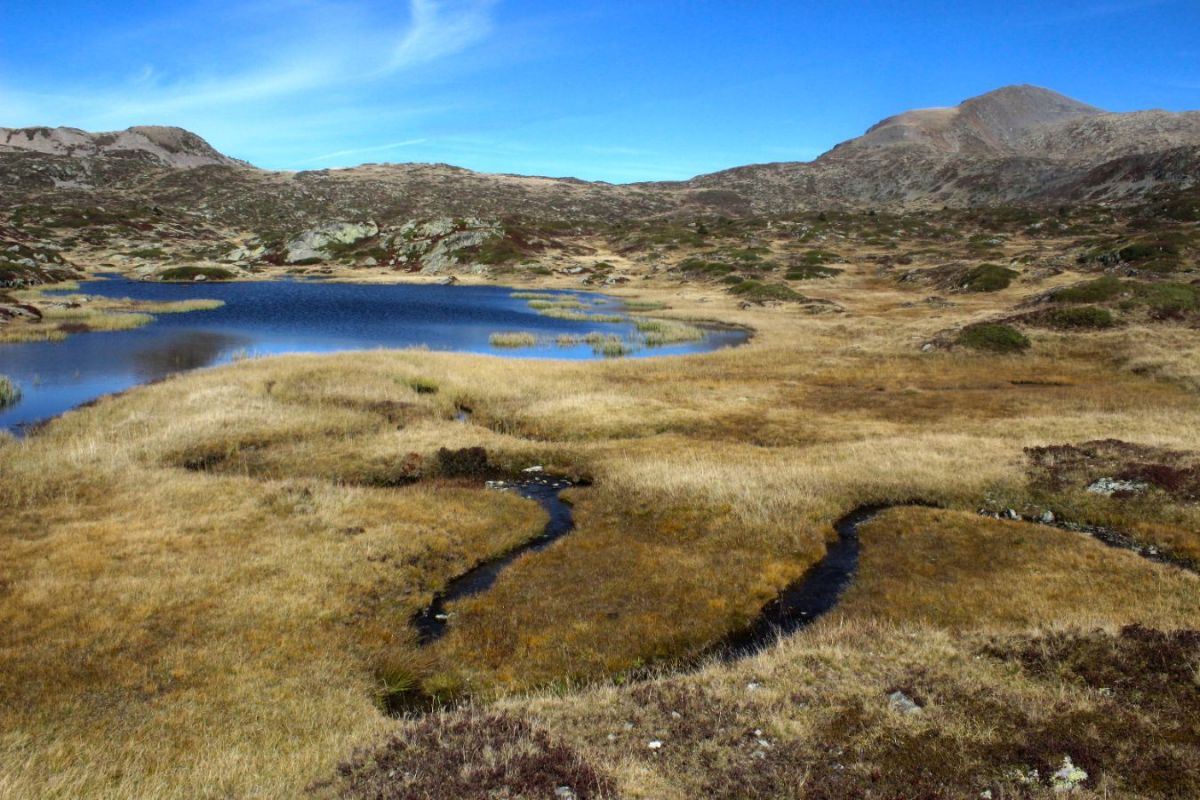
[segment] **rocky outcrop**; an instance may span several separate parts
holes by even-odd
[[[460,257],[465,249],[479,247],[492,238],[503,235],[503,229],[498,223],[475,218],[459,219],[437,218],[423,222],[410,222],[401,227],[390,239],[390,247],[397,255],[398,260],[425,274],[439,274],[460,264]]]
[[[306,231],[286,244],[285,262],[289,264],[308,264],[319,263],[327,259],[338,246],[350,246],[379,235],[379,227],[373,222],[358,223],[336,222]]]

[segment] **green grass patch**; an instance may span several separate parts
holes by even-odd
[[[206,280],[218,281],[231,279],[235,277],[234,273],[226,269],[215,267],[201,267],[190,266],[172,268],[159,273],[160,280],[177,282],[182,281],[195,281],[197,277],[202,277]]]
[[[1131,283],[1129,287],[1133,289],[1135,301],[1148,307],[1157,314],[1171,316],[1200,310],[1200,285],[1177,283]]]
[[[1119,279],[1111,276],[1105,276],[1098,279],[1058,290],[1053,295],[1053,301],[1067,303],[1092,303],[1112,300],[1122,293],[1124,287]]]
[[[965,275],[961,288],[971,292],[992,292],[1001,290],[1009,287],[1012,281],[1019,273],[1012,269],[991,263],[984,263],[972,269]]]
[[[1110,275],[1096,280],[1060,290],[1053,295],[1054,301],[1068,303],[1092,303],[1110,301],[1121,297],[1120,307],[1125,310],[1132,310],[1139,307],[1147,308],[1153,315],[1160,317],[1174,317],[1200,310],[1200,285],[1175,282],[1162,282],[1152,283],[1136,281],[1122,281]]]
[[[800,264],[803,266],[813,267],[823,265],[839,259],[839,256],[833,252],[821,249],[813,249],[802,254],[800,258]]]
[[[796,267],[791,267],[784,277],[790,281],[800,281],[805,280],[830,278],[842,273],[844,271],[837,268],[812,265],[803,265]]]
[[[668,304],[656,301],[627,300],[623,302],[625,308],[630,311],[654,311],[666,309]]]
[[[959,333],[958,344],[973,349],[996,353],[1018,353],[1030,348],[1030,340],[1019,331],[1007,325],[995,323],[981,323],[966,327]]]
[[[734,271],[735,267],[726,263],[698,258],[689,258],[679,263],[679,268],[686,273],[699,274],[707,276],[717,276],[726,275]]]
[[[422,377],[418,377],[407,380],[407,384],[416,394],[427,395],[435,394],[440,390],[437,382],[431,379]]]
[[[1053,309],[1045,316],[1045,322],[1051,327],[1059,329],[1074,330],[1105,329],[1113,327],[1117,324],[1117,320],[1109,310],[1101,307],[1093,306],[1079,306]]]

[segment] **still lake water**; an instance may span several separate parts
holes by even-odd
[[[538,315],[523,299],[511,298],[511,288],[487,286],[371,285],[307,281],[180,284],[139,282],[113,276],[84,284],[77,293],[143,300],[172,301],[201,298],[223,300],[226,305],[216,310],[158,315],[155,322],[136,330],[79,334],[57,343],[0,344],[0,373],[11,377],[22,390],[22,400],[0,413],[0,429],[20,430],[24,426],[55,416],[90,400],[179,372],[227,363],[238,357],[293,353],[318,353],[385,348],[426,347],[430,350],[496,354],[515,358],[596,359],[590,345],[558,346],[552,340],[560,334],[582,335],[594,331],[631,337],[635,331],[633,324],[560,320]],[[631,358],[706,352],[744,342],[745,332],[713,328],[702,341],[636,350]],[[500,350],[489,345],[490,334],[503,331],[528,331],[548,341],[536,347]],[[621,301],[583,292],[546,292],[575,296],[595,303],[589,313],[621,313]]]

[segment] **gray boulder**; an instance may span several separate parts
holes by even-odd
[[[340,222],[327,224],[305,232],[287,244],[285,261],[290,264],[308,264],[323,262],[329,254],[329,249],[335,245],[350,245],[378,235],[379,229],[375,222],[355,223]]]

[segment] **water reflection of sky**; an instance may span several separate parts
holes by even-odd
[[[368,285],[299,281],[210,284],[169,284],[136,282],[115,278],[87,284],[79,291],[103,296],[165,301],[205,298],[224,300],[226,306],[210,311],[160,315],[154,324],[130,331],[74,335],[59,343],[0,344],[0,373],[15,379],[23,394],[20,403],[0,412],[0,428],[12,429],[53,416],[92,399],[181,371],[226,363],[238,356],[422,346],[434,350],[499,354],[519,358],[589,359],[596,357],[589,345],[557,346],[553,341],[559,334],[584,334],[594,331],[630,336],[633,324],[560,320],[539,315],[507,288],[411,285]],[[701,352],[742,342],[746,336],[734,331],[712,331],[704,341],[640,350],[632,358]],[[498,331],[529,331],[548,341],[538,347],[499,351],[489,345],[489,336]],[[590,312],[611,314],[621,309],[619,301],[593,294],[571,293],[593,303]]]

